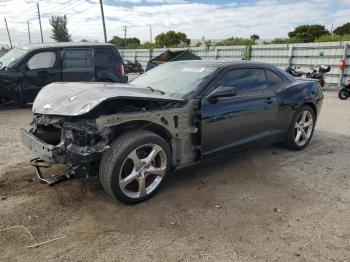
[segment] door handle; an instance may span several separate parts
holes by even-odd
[[[265,103],[270,104],[272,104],[273,100],[271,97],[269,97],[265,99]]]

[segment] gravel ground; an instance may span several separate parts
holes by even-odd
[[[312,142],[304,151],[298,152],[289,151],[278,145],[266,148],[261,148],[225,158],[220,161],[183,171],[171,176],[160,192],[150,200],[136,206],[128,206],[113,201],[102,191],[96,178],[83,181],[75,180],[48,187],[33,180],[33,170],[29,165],[30,153],[21,145],[18,128],[27,126],[31,118],[30,108],[0,110],[0,229],[15,226],[26,226],[38,243],[61,237],[65,238],[34,248],[27,248],[32,242],[29,235],[21,228],[0,232],[0,261],[350,261],[350,160],[350,101],[339,101],[335,92],[326,92],[324,106]],[[47,174],[53,174],[55,170],[48,170]]]

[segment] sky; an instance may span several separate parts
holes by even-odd
[[[332,23],[336,27],[350,21],[350,0],[312,0],[304,1],[296,0],[292,1],[280,0],[235,0],[231,1],[223,0],[103,0],[108,39],[111,39],[114,35],[123,36],[123,26],[127,26],[127,37],[137,37],[143,41],[150,41],[150,27],[152,27],[153,36],[165,31],[172,30],[185,32],[189,38],[194,39],[223,39],[231,37],[249,37],[253,34],[257,34],[263,39],[269,39],[287,37],[289,31],[301,24],[324,24],[329,31],[332,27]],[[49,18],[53,15],[68,15],[68,29],[74,41],[78,41],[82,39],[104,41],[99,0],[39,0],[44,38],[44,42],[52,42]],[[0,44],[8,44],[8,39],[4,19],[6,17],[12,40],[15,45],[28,44],[27,20],[30,24],[32,42],[40,42],[39,22],[37,16],[36,1],[26,0],[0,0]]]

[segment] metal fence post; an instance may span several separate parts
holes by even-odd
[[[218,58],[218,48],[215,46],[214,52],[215,60],[219,59]]]
[[[292,65],[293,52],[293,48],[294,49],[292,45],[291,46],[290,44],[289,49],[288,63],[287,67],[291,67]]]
[[[153,49],[150,48],[149,51],[149,61],[153,60],[152,59]]]
[[[249,45],[248,44],[245,48],[244,60],[250,61],[251,57],[251,51],[252,47]]]
[[[345,69],[342,71],[341,69],[340,72],[338,84],[338,87],[341,88],[343,84],[344,81]],[[347,56],[347,54],[349,46],[346,42],[344,45],[342,60],[343,58],[346,62]]]

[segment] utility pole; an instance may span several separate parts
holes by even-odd
[[[127,46],[127,37],[126,39],[127,33],[127,26],[124,26],[123,29],[124,33],[124,37],[125,47]]]
[[[107,36],[105,23],[104,12],[102,0],[100,0],[100,6],[101,10],[102,22],[103,26],[104,36],[105,43],[107,43]]]
[[[30,28],[29,21],[27,21],[28,34],[29,40],[29,44],[31,44],[31,39]]]
[[[334,25],[332,23],[331,30],[331,35],[333,35],[333,31]]]
[[[8,27],[7,21],[5,17],[5,24],[7,31],[10,44],[11,50],[13,46],[12,47],[12,43],[10,33]]]
[[[43,36],[42,27],[41,20],[40,11],[39,4],[37,1],[37,8],[39,23],[40,27],[41,39],[42,44],[44,41],[43,40]]]
[[[153,40],[152,31],[152,26],[150,26],[150,42],[151,44]]]

